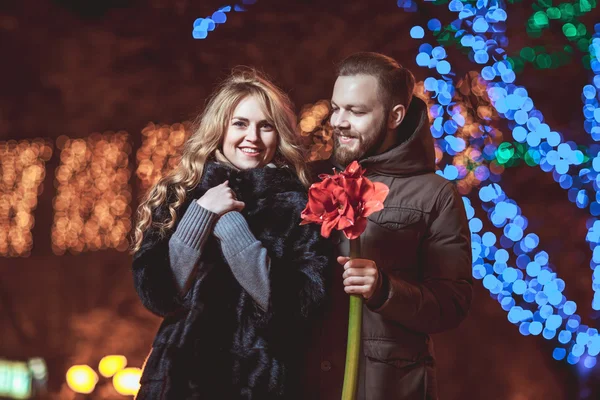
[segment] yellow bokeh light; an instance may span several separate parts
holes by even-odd
[[[502,133],[490,123],[499,117],[493,111],[490,98],[487,93],[487,83],[478,73],[471,71],[462,79],[458,82],[451,106],[444,107],[453,117],[460,115],[464,123],[458,124],[454,137],[463,139],[467,145],[463,151],[458,152],[454,155],[444,154],[442,147],[443,139],[435,139],[435,148],[436,162],[437,166],[451,164],[465,174],[457,184],[457,189],[461,195],[468,195],[473,188],[479,186],[481,182],[476,173],[479,166],[488,166],[488,163],[482,153],[484,147],[489,144],[499,145],[502,141]],[[428,104],[430,126],[436,117],[440,117],[438,107],[435,117],[431,107],[436,104],[431,92],[424,91],[424,82],[417,82],[414,93]],[[494,173],[501,171],[502,167],[498,165],[489,165],[489,169]],[[485,135],[485,139],[481,141],[476,140]]]
[[[90,367],[86,365],[75,365],[70,368],[67,372],[66,377],[67,383],[70,389],[77,393],[88,394],[93,392],[98,381],[98,376],[94,370]]]
[[[143,142],[136,154],[137,164],[136,174],[140,180],[142,189],[146,190],[155,184],[160,178],[173,169],[179,162],[184,144],[191,134],[191,124],[187,122],[170,125],[157,125],[151,122],[142,130]]]
[[[308,161],[314,161],[330,158],[333,148],[333,130],[329,122],[328,118],[331,108],[329,102],[325,100],[321,100],[313,104],[305,105],[302,109],[298,124],[298,128],[300,135],[308,140],[307,144],[310,148]]]
[[[99,364],[98,369],[101,375],[107,378],[113,377],[116,373],[123,369],[127,366],[127,361],[126,357],[119,355],[110,355],[102,358]]]
[[[126,396],[130,395],[135,396],[140,388],[140,379],[142,370],[138,368],[125,368],[115,374],[113,378],[113,385],[116,391],[120,394]]]
[[[45,177],[45,162],[49,160],[52,155],[52,146],[42,139],[35,139],[31,141],[24,140],[19,142],[12,140],[6,142],[0,140],[0,256],[14,257],[19,256],[28,256],[33,246],[31,230],[34,225],[33,211],[37,206],[37,198],[43,188],[41,184]]]
[[[131,150],[126,132],[107,132],[102,134],[94,133],[86,139],[70,139],[62,136],[57,142],[61,149],[60,159],[62,164],[56,170],[56,184],[57,194],[54,200],[54,223],[52,227],[52,247],[55,254],[62,254],[68,250],[74,253],[112,248],[124,251],[127,247],[127,236],[130,225],[131,208],[127,206],[131,200],[129,157]]]

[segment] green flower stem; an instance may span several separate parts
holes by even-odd
[[[351,295],[350,299],[347,348],[345,370],[342,396],[342,400],[354,400],[356,397],[358,378],[359,356],[361,344],[361,329],[362,321],[363,299],[361,295]],[[359,238],[350,240],[350,259],[360,258],[361,249],[360,248],[360,236]]]

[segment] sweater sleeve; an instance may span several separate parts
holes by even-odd
[[[169,252],[170,266],[179,290],[185,292],[188,286],[193,271],[201,256],[203,247],[209,237],[214,225],[218,219],[218,215],[202,207],[194,200],[189,206],[169,241]]]
[[[271,262],[266,250],[258,239],[254,236],[242,214],[236,211],[231,211],[220,217],[214,228],[214,235],[220,240],[222,251],[235,278],[254,300],[263,311],[267,310],[271,291],[270,287],[269,272]]]
[[[191,275],[179,268],[191,271],[198,262],[202,248],[206,240],[207,230],[209,235],[217,216],[205,210],[193,200],[174,230],[163,234],[158,227],[152,225],[145,231],[140,247],[133,255],[132,269],[134,286],[143,305],[149,310],[158,316],[165,317],[176,314],[189,307],[189,298],[188,293],[183,293],[178,280],[182,282]],[[165,221],[169,215],[168,207],[164,204],[152,210],[152,221]],[[178,266],[171,265],[176,262]],[[181,277],[176,279],[176,274]]]

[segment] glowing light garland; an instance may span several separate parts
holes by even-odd
[[[32,141],[25,140],[18,142],[13,140],[6,142],[0,140],[0,256],[17,256],[26,257],[30,254],[33,244],[31,230],[34,225],[33,211],[37,206],[37,200],[42,188],[41,184],[45,177],[45,164],[50,158],[52,154],[52,146],[43,139],[36,139]]]
[[[130,174],[128,157],[131,151],[127,132],[107,133],[102,134],[96,133],[85,139],[70,139],[64,136],[57,139],[57,147],[61,149],[60,157],[61,165],[57,168],[55,185],[57,192],[54,202],[54,222],[52,228],[52,247],[55,254],[63,254],[68,250],[76,254],[84,251],[114,248],[122,252],[128,249],[127,235],[131,228],[131,190],[129,184]]]
[[[207,38],[209,32],[213,31],[219,24],[224,24],[227,20],[227,13],[233,11],[238,12],[242,12],[246,11],[244,7],[246,5],[251,5],[256,3],[256,0],[242,0],[242,5],[224,6],[220,8],[211,15],[205,18],[198,18],[194,21],[193,26],[192,37],[195,39],[203,39]]]
[[[308,162],[312,162],[329,158],[333,149],[333,129],[329,122],[329,117],[331,109],[330,102],[326,100],[321,100],[312,105],[305,105],[301,112],[298,125],[298,130],[303,138],[308,138],[309,154]]]
[[[483,232],[483,222],[477,218],[468,198],[463,197],[472,234],[473,248],[473,273],[493,295],[507,312],[509,321],[519,326],[519,331],[525,335],[541,335],[548,340],[556,338],[560,344],[555,349],[553,355],[556,360],[566,359],[571,365],[581,362],[588,368],[594,367],[600,350],[600,337],[597,330],[581,324],[581,317],[576,314],[577,305],[562,295],[566,285],[554,272],[547,253],[538,249],[539,237],[533,233],[527,233],[527,221],[515,201],[508,198],[498,183],[486,183],[478,192],[491,223],[504,231],[499,239],[493,232]],[[600,205],[595,201],[596,197],[600,200],[600,159],[598,146],[585,150],[570,142],[563,143],[561,134],[551,130],[527,93],[526,89],[513,83],[516,77],[512,65],[506,59],[504,48],[508,41],[504,33],[507,14],[502,3],[494,1],[465,2],[454,0],[448,6],[450,11],[459,13],[459,18],[442,30],[438,20],[431,20],[427,28],[437,34],[438,42],[451,43],[450,34],[464,47],[469,49],[469,59],[484,66],[479,75],[488,82],[486,90],[496,113],[510,121],[513,137],[520,145],[519,152],[529,165],[539,165],[545,172],[552,172],[555,179],[564,188],[569,190],[569,199],[582,208],[590,207],[591,215],[600,215]],[[451,75],[451,67],[445,59],[445,52],[425,43],[417,56],[418,65],[435,70],[443,79],[429,78],[425,80],[424,88],[436,100],[436,118],[443,117],[431,127],[441,149],[459,151],[464,143],[452,138],[456,126],[446,123],[454,119],[451,107],[456,90]],[[591,67],[596,75],[593,80],[595,86],[587,85],[584,89],[584,112],[588,133],[597,134],[600,111],[595,111],[598,106],[600,37],[596,32],[590,45]],[[600,310],[600,268],[595,270],[600,261],[600,221],[593,217],[588,222],[589,231],[586,239],[593,251],[592,259],[594,299],[592,307]],[[510,144],[504,143],[497,147],[492,144],[485,145],[484,155],[494,155],[494,160],[489,164],[508,162],[516,153]],[[458,180],[462,178],[454,165],[447,165],[439,174],[451,180]],[[413,27],[410,34],[414,38],[424,38],[425,30],[421,27]],[[494,174],[492,168],[489,179],[499,181],[500,173]],[[464,145],[467,150],[471,145],[470,141]]]
[[[578,17],[590,12],[597,7],[597,0],[579,0],[572,3],[562,3],[554,7],[551,1],[543,0],[533,7],[537,10],[529,19],[527,25],[527,31],[530,36],[535,37],[539,37],[544,29],[549,29],[551,20],[559,20],[562,24],[562,32],[567,39],[575,43],[577,48],[584,53],[582,60],[585,68],[590,70],[590,64],[594,58],[591,49],[592,36],[583,23],[579,22]],[[560,57],[570,59],[571,48],[567,45],[565,53],[561,52],[553,53],[558,56],[553,59],[552,56],[540,56],[536,57],[536,64],[544,67],[548,65],[553,66],[554,62],[560,63]],[[542,61],[540,64],[540,57]]]
[[[530,36],[535,37],[539,37],[544,29],[548,29],[552,20],[560,21],[563,25],[562,29],[563,33],[569,40],[576,41],[588,37],[586,28],[577,18],[590,12],[597,7],[597,0],[580,0],[570,3],[566,2],[553,6],[552,1],[544,0],[540,0],[534,7],[535,12],[529,18],[527,24],[527,31]],[[581,44],[583,52],[587,51],[587,44]]]
[[[189,122],[158,126],[151,122],[140,132],[144,138],[142,145],[136,152],[136,157],[138,165],[136,173],[141,183],[141,188],[144,192],[155,184],[164,175],[174,169],[180,160],[183,146],[191,134]]]

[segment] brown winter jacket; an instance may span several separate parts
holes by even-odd
[[[435,157],[433,141],[429,128],[426,104],[415,97],[398,131],[403,143],[386,152],[360,161],[369,179],[386,184],[390,190],[382,211],[370,215],[366,231],[361,235],[362,258],[375,260],[382,278],[375,293],[363,307],[362,357],[359,375],[358,400],[410,400],[437,399],[433,345],[429,335],[457,327],[469,311],[472,293],[470,233],[463,203],[453,183],[435,174]],[[330,301],[324,315],[315,325],[312,349],[307,358],[304,399],[340,399],[345,357],[348,297],[343,290],[341,265],[332,265],[332,285],[329,289]],[[333,239],[340,255],[349,255],[348,239],[334,231]],[[315,173],[331,173],[331,164],[315,164]]]

